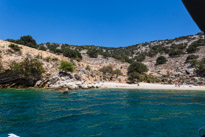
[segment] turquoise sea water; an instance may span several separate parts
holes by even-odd
[[[114,90],[103,89],[99,90],[85,90],[73,91],[67,94],[62,94],[55,92],[45,92],[37,90],[0,90],[0,137],[7,137],[8,133],[13,133],[22,137],[88,137],[86,136],[93,137],[197,137],[197,131],[201,126],[205,125],[205,92],[180,91],[176,91],[136,90]]]

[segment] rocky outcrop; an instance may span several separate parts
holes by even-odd
[[[48,79],[47,80],[43,79],[38,81],[35,86],[36,87],[42,88],[44,87],[54,89],[62,89],[66,90],[83,89],[94,88],[98,88],[101,86],[98,83],[90,82],[83,79],[82,75],[76,74],[74,74],[74,77],[72,74],[64,72],[60,72],[52,76]]]
[[[15,71],[7,70],[7,71],[0,73],[0,87],[3,88],[7,88],[22,87],[33,87],[35,85],[36,81],[37,81],[41,78],[33,76],[27,77],[22,77],[19,72]]]

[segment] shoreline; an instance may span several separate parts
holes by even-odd
[[[100,88],[115,89],[139,89],[156,90],[180,90],[197,91],[205,91],[205,86],[200,86],[186,85],[182,85],[179,87],[175,87],[175,85],[162,84],[158,84],[144,83],[139,83],[139,87],[138,84],[134,84],[118,83],[108,82],[104,82],[103,84],[102,82]]]
[[[182,85],[179,87],[174,86],[176,85],[163,84],[155,83],[157,84],[151,83],[139,83],[139,85],[137,84],[118,83],[112,82],[98,82],[100,83],[92,84],[96,86],[94,86],[85,88],[73,89],[69,89],[65,87],[63,88],[37,88],[33,87],[21,88],[1,88],[4,89],[38,89],[36,90],[41,89],[47,91],[58,91],[62,93],[74,90],[92,89],[132,89],[141,90],[139,89],[146,90],[167,90],[190,91],[205,91],[205,86],[200,86],[186,85]]]

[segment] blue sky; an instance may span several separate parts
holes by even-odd
[[[4,40],[8,38],[18,39],[20,36],[27,35],[31,35],[36,39],[38,43],[50,42],[74,44],[79,45],[96,45],[110,47],[115,47],[126,46],[148,41],[168,39],[198,33],[200,31],[182,4],[181,0],[0,0],[0,39]]]

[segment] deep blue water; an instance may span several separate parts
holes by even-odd
[[[23,137],[88,137],[86,136],[93,137],[197,137],[198,128],[205,125],[205,92],[179,91],[133,90],[110,90],[106,89],[96,90],[85,90],[73,91],[67,94],[63,94],[55,92],[45,92],[38,90],[30,90],[0,90],[0,137],[7,137],[8,133],[13,133]]]

